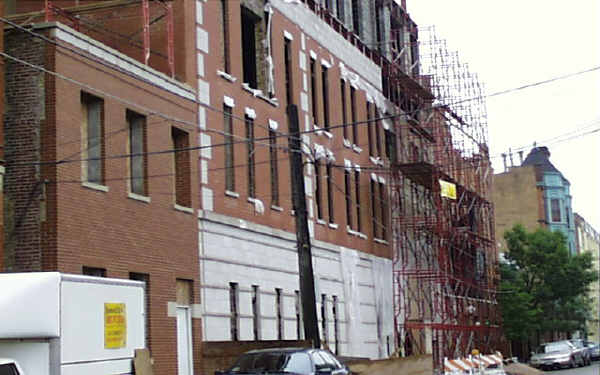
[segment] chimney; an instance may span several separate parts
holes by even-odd
[[[406,9],[406,0],[401,0],[401,6],[405,11]]]
[[[506,153],[502,153],[503,162],[504,168],[504,172],[507,172],[507,164],[506,159],[507,155]]]
[[[510,166],[513,167],[514,167],[513,156],[512,151],[509,147],[509,152]]]
[[[523,162],[523,155],[524,151],[522,150],[518,152],[520,160],[520,164],[524,163]]]

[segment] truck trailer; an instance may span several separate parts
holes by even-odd
[[[136,349],[145,348],[145,286],[143,282],[128,280],[65,274],[54,272],[12,273],[0,274],[0,358],[14,360],[25,375],[80,375],[133,374],[133,362]]]

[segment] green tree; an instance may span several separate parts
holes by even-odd
[[[569,334],[576,330],[584,328],[586,319],[589,314],[589,304],[586,297],[590,284],[598,278],[593,270],[591,254],[587,253],[575,255],[570,255],[567,248],[565,236],[560,232],[552,232],[541,228],[533,232],[528,232],[520,225],[516,225],[504,234],[508,249],[506,256],[507,263],[501,265],[500,301],[505,333],[508,339],[514,342],[526,343],[541,337],[553,338],[558,332]]]

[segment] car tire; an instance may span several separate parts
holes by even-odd
[[[569,368],[575,368],[577,365],[573,357],[571,357],[569,364]]]

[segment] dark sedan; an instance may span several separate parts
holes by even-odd
[[[340,363],[338,359],[328,351],[319,349],[301,348],[277,348],[275,349],[266,349],[249,351],[240,356],[232,367],[227,370],[215,372],[215,375],[256,374],[286,374],[309,375],[349,375],[350,371],[347,367]]]

